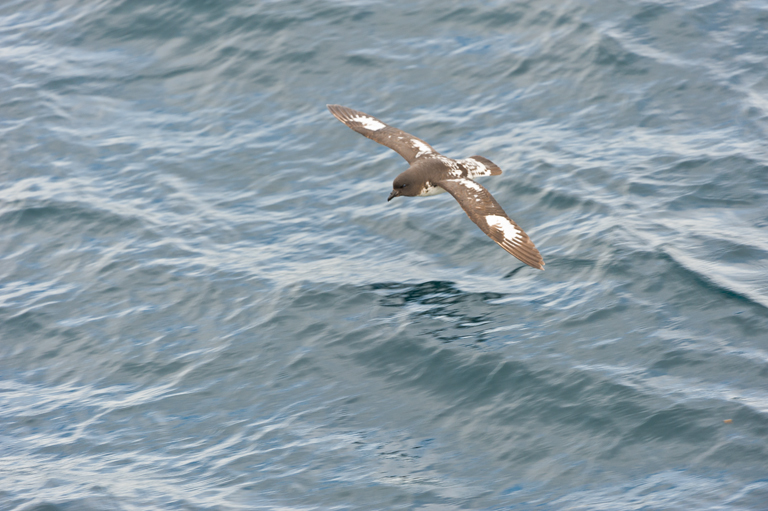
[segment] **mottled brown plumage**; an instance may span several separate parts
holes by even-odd
[[[528,265],[543,270],[544,261],[530,238],[504,211],[488,190],[474,181],[475,177],[501,174],[501,169],[486,158],[479,156],[456,160],[443,156],[422,140],[364,113],[338,105],[327,105],[334,116],[353,130],[397,152],[411,165],[408,169],[395,178],[389,200],[398,196],[430,196],[447,191],[456,199],[472,221],[492,239],[509,253]]]

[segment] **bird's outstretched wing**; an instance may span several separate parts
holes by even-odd
[[[529,266],[543,270],[545,264],[540,254],[528,236],[505,212],[498,203],[486,189],[471,179],[460,178],[440,181],[435,184],[441,187],[451,194],[459,203],[472,221],[493,240],[508,252]]]
[[[403,157],[408,163],[412,163],[418,157],[440,154],[428,144],[422,140],[399,129],[388,125],[369,115],[340,105],[326,105],[331,113],[339,120],[355,131],[393,150]]]

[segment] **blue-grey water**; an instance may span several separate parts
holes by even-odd
[[[768,5],[764,0],[487,1],[293,0],[276,1],[5,0],[0,9],[0,509],[16,511],[330,509],[695,510],[768,509]],[[547,263],[544,273],[524,266],[479,231],[450,196],[386,201],[393,178],[408,166],[397,154],[349,130],[326,111],[327,102],[352,106],[421,137],[449,157],[484,155],[505,171],[482,182],[536,243]]]

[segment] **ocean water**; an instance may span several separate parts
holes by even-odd
[[[754,0],[497,1],[261,0],[6,0],[0,4],[0,509],[19,511],[88,510],[400,510],[754,510],[768,508],[768,5]],[[421,137],[449,157],[484,155],[505,171],[482,182],[535,241],[547,264],[544,272],[525,267],[482,234],[449,195],[386,202],[393,178],[408,166],[397,154],[353,132],[329,115],[327,102],[356,108]]]

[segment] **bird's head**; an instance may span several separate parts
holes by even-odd
[[[396,178],[393,182],[393,189],[388,198],[389,201],[398,196],[417,196],[421,191],[416,185],[411,176],[405,176],[404,173]]]

